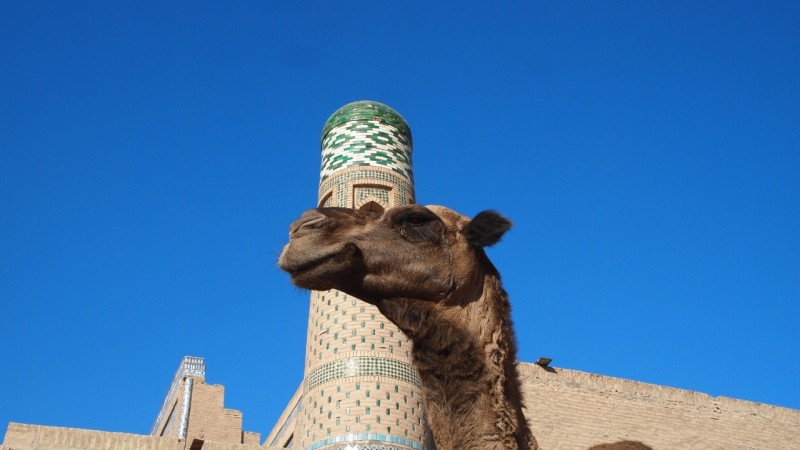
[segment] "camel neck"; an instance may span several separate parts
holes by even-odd
[[[518,377],[515,364],[516,352],[510,321],[508,300],[497,279],[485,280],[481,298],[459,306],[450,306],[411,300],[394,300],[379,303],[379,308],[411,338],[414,344],[413,353],[414,362],[420,373],[428,420],[436,440],[437,449],[497,449],[535,448],[525,443],[532,441],[522,410]]]

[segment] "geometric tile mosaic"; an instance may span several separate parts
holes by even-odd
[[[362,376],[380,376],[395,379],[419,387],[421,383],[417,369],[406,363],[392,359],[376,357],[352,357],[344,359],[335,360],[315,368],[307,376],[304,382],[304,393],[324,383],[337,379]]]
[[[333,437],[320,441],[316,442],[307,448],[307,450],[316,450],[324,447],[328,450],[408,450],[408,448],[416,450],[425,450],[424,446],[420,444],[401,437],[381,434],[377,433],[357,433]],[[367,441],[354,444],[353,441]],[[338,443],[344,443],[346,444],[337,446]]]

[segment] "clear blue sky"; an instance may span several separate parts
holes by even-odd
[[[491,207],[511,217],[516,226],[490,253],[511,296],[522,361],[551,356],[556,366],[796,408],[800,403],[800,2],[683,1],[467,3],[395,2],[6,2],[0,5],[0,409],[0,430],[10,421],[147,434],[183,355],[205,356],[209,382],[226,385],[226,406],[243,411],[245,428],[266,434],[302,378],[309,294],[292,287],[275,263],[291,220],[317,201],[320,128],[334,110],[353,100],[372,99],[392,105],[409,121],[414,135],[417,198],[420,203],[447,205],[470,215]]]

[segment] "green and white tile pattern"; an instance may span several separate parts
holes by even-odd
[[[322,140],[322,159],[320,179],[322,183],[335,172],[348,167],[359,166],[370,166],[387,168],[403,176],[413,183],[412,160],[412,142],[410,130],[402,117],[389,107],[373,102],[357,102],[345,106],[331,116],[325,125]]]

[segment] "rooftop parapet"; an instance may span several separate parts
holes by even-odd
[[[204,379],[206,367],[203,357],[185,356],[181,362],[174,376],[169,389],[150,432],[151,435],[159,435],[161,430],[171,408],[181,384],[185,377],[194,377]]]

